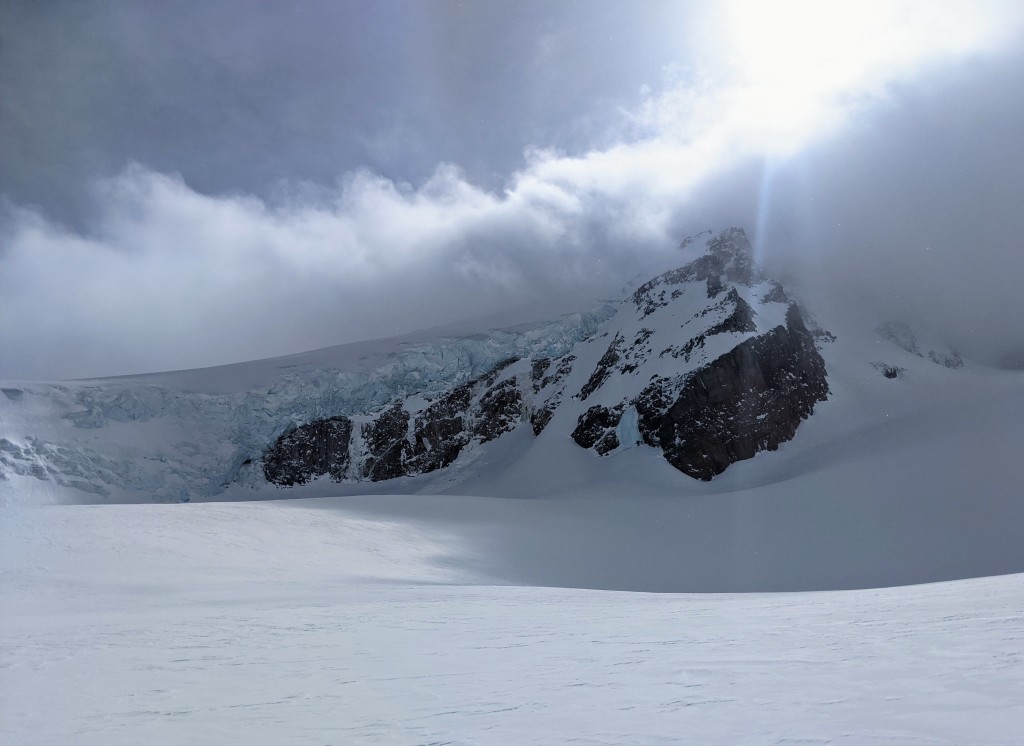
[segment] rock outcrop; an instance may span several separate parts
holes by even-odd
[[[327,475],[338,481],[344,478],[349,464],[349,449],[353,427],[350,418],[338,416],[295,427],[281,435],[263,456],[263,471],[268,482],[288,486],[307,483],[318,476]]]
[[[746,340],[708,365],[688,375],[681,389],[669,406],[671,382],[661,381],[652,384],[634,404],[640,414],[639,429],[646,443],[661,448],[670,464],[696,479],[709,480],[737,461],[751,458],[759,451],[772,450],[793,437],[800,422],[812,414],[815,404],[826,399],[828,392],[825,364],[795,305],[791,305],[786,317],[786,325],[777,327],[765,334]]]
[[[286,431],[262,454],[263,474],[268,482],[284,486],[306,483],[323,475],[335,481],[378,481],[431,472],[451,465],[468,445],[486,443],[515,428],[524,420],[525,411],[518,377],[500,375],[515,359],[501,362],[482,377],[457,386],[413,414],[402,400],[396,401],[377,415],[357,423],[349,418],[340,416],[315,421]]]

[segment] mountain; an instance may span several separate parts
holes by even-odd
[[[507,357],[485,373],[433,397],[414,393],[371,415],[317,419],[285,432],[253,463],[261,467],[267,482],[291,486],[325,475],[335,480],[382,480],[431,472],[451,465],[464,450],[483,445],[517,429],[530,427],[537,437],[548,428],[603,456],[640,443],[660,450],[668,462],[688,476],[708,481],[734,463],[793,438],[797,427],[828,394],[825,365],[795,303],[790,302],[781,286],[754,272],[748,240],[742,229],[732,229],[707,241],[705,254],[683,267],[650,280],[619,304],[611,318],[560,356]]]
[[[785,458],[756,459],[754,482],[812,466],[793,466],[816,441],[841,438],[881,416],[871,408],[885,401],[885,416],[927,408],[932,379],[945,390],[979,372],[944,347],[921,347],[910,328],[893,322],[865,336],[855,330],[825,331],[780,286],[753,265],[750,242],[741,228],[705,234],[682,242],[690,261],[643,284],[621,300],[550,322],[482,332],[456,329],[348,345],[274,359],[201,370],[62,383],[7,382],[0,387],[0,496],[4,503],[178,501],[267,497],[298,489],[303,494],[383,491],[553,494],[619,484],[654,493],[700,493],[697,483],[722,480],[727,470],[798,439]],[[808,421],[825,418],[815,437],[796,438]],[[651,468],[647,454],[657,455],[666,468]],[[913,385],[892,400],[902,382]]]

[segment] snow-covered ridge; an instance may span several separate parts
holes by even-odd
[[[558,357],[506,358],[483,376],[454,385],[436,399],[428,394],[399,399],[371,417],[334,415],[307,423],[283,434],[239,475],[247,484],[259,484],[258,472],[272,484],[291,487],[326,476],[337,482],[379,481],[426,474],[456,465],[464,469],[484,445],[517,430],[528,429],[545,444],[568,437],[580,447],[604,456],[625,448],[644,446],[659,450],[671,465],[690,477],[709,481],[734,463],[790,440],[799,425],[828,394],[824,363],[799,311],[779,287],[754,270],[750,242],[740,228],[707,238],[703,253],[682,267],[652,279],[625,298],[591,338],[578,341],[570,353]]]

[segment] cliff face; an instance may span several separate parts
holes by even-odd
[[[690,477],[708,481],[733,463],[776,448],[794,436],[799,425],[828,394],[825,365],[815,343],[827,343],[830,334],[809,331],[798,309],[781,286],[759,274],[752,263],[749,241],[741,229],[731,229],[707,240],[704,253],[683,267],[660,275],[638,288],[598,330],[559,358],[505,359],[483,375],[429,398],[408,392],[377,413],[317,420],[284,432],[261,456],[265,480],[278,485],[299,484],[319,476],[348,481],[377,481],[445,469],[468,452],[522,426],[538,437],[567,437],[602,457],[639,444],[660,449],[669,463]]]
[[[281,435],[263,456],[263,471],[268,482],[286,486],[303,484],[320,475],[328,475],[337,482],[345,478],[349,461],[349,448],[352,431],[352,421],[345,417],[339,416],[313,422],[296,428]]]
[[[692,477],[708,481],[737,461],[751,458],[759,451],[776,450],[780,444],[793,438],[800,423],[812,413],[815,404],[827,398],[828,388],[824,362],[795,305],[787,311],[786,325],[745,341],[689,376],[667,410],[663,404],[670,399],[662,381],[652,384],[635,403],[640,416],[639,427],[646,443],[661,448],[670,464]]]

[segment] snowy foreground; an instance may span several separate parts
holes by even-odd
[[[0,526],[0,742],[13,744],[350,743],[426,744],[433,743],[995,743],[1020,742],[1024,715],[1024,574],[890,589],[766,594],[654,594],[535,586],[520,571],[537,551],[526,518],[538,501],[444,496],[376,497],[225,504],[64,506],[4,509]],[[506,540],[488,547],[499,526]],[[634,511],[657,509],[638,499]]]

